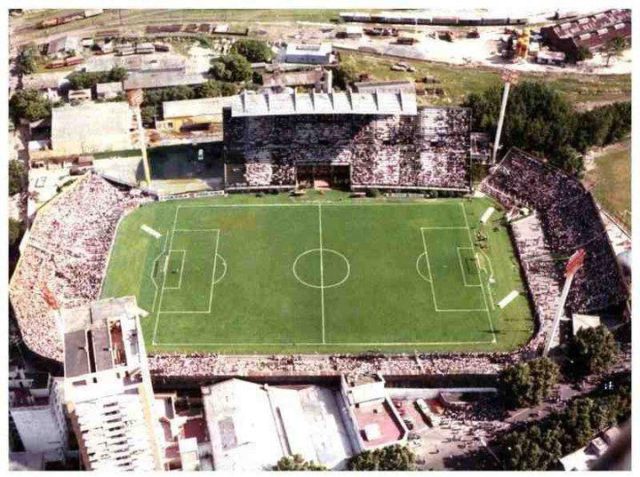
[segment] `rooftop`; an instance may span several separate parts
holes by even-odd
[[[131,73],[124,82],[124,90],[140,89],[159,88],[186,85],[195,85],[205,83],[207,78],[200,74],[185,74],[181,72],[164,72],[147,71]]]
[[[358,426],[361,437],[364,443],[365,447],[370,448],[391,444],[400,440],[404,437],[404,430],[400,423],[398,422],[387,399],[380,402],[365,403],[352,407]]]
[[[222,108],[231,106],[233,102],[237,100],[237,96],[228,96],[226,97],[219,97],[196,99],[163,102],[163,116],[165,120],[180,117],[206,116],[222,114]]]
[[[77,106],[66,105],[52,109],[52,149],[61,155],[79,154],[133,149],[133,144],[130,132],[132,121],[132,114],[128,104],[124,102],[118,102],[100,103],[86,102]]]
[[[245,92],[235,98],[231,106],[233,117],[317,114],[351,114],[374,115],[382,114],[391,115],[417,115],[417,105],[415,95],[399,92],[381,92],[361,93],[345,92],[317,93],[313,92],[301,94],[295,93],[283,93],[273,94],[267,93],[251,94]]]

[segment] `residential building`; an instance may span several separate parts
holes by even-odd
[[[96,84],[96,95],[97,99],[104,100],[109,100],[117,98],[119,95],[123,95],[124,93],[122,82],[118,81],[116,82],[102,83]]]
[[[13,366],[9,370],[9,410],[11,421],[20,438],[26,453],[40,456],[43,461],[56,461],[63,460],[68,447],[68,430],[63,408],[63,388],[61,379],[52,377],[48,373],[36,372],[27,372],[24,368]],[[26,455],[22,455],[26,460],[33,461],[34,459]]]
[[[78,37],[65,35],[50,41],[47,46],[47,55],[52,56],[61,55],[79,52],[81,49],[80,39]]]
[[[60,310],[65,328],[64,339],[65,401],[72,428],[77,440],[82,464],[86,470],[118,471],[123,470],[142,471],[163,470],[161,439],[162,429],[154,410],[154,397],[147,363],[145,346],[139,319],[145,312],[138,307],[134,296],[97,301],[83,307]]]

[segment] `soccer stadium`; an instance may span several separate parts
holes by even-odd
[[[11,300],[24,341],[34,353],[60,362],[62,353],[60,309],[80,306],[100,298],[134,296],[146,315],[142,324],[153,374],[163,376],[234,375],[253,372],[313,375],[359,369],[401,375],[433,373],[491,373],[504,364],[532,356],[543,345],[560,302],[564,266],[575,251],[585,250],[585,266],[578,272],[566,302],[565,314],[601,312],[624,304],[628,294],[594,199],[578,180],[517,149],[511,149],[480,184],[471,182],[471,114],[466,108],[418,107],[414,94],[375,91],[371,93],[239,94],[224,109],[220,191],[162,196],[147,188],[131,187],[90,171],[38,212],[10,287]]]

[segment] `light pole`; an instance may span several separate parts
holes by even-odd
[[[505,84],[504,86],[501,106],[499,118],[493,147],[492,160],[492,164],[496,163],[498,149],[499,149],[502,130],[510,88],[511,84],[517,84],[518,78],[518,73],[514,71],[506,70],[502,73],[502,78]]]
[[[571,256],[566,266],[565,275],[565,281],[556,312],[550,333],[547,337],[543,353],[543,358],[548,355],[554,337],[557,331],[560,319],[562,317],[566,301],[573,279],[580,268],[583,266],[586,254],[585,249],[580,249]]]

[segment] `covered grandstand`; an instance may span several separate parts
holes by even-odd
[[[355,93],[349,91],[340,93],[280,94],[241,94],[223,113],[226,188],[230,190],[265,189],[292,189],[298,186],[307,187],[328,186],[364,190],[374,188],[403,191],[447,190],[465,192],[470,191],[470,110],[463,108],[417,108],[415,95],[400,91],[379,91]]]

